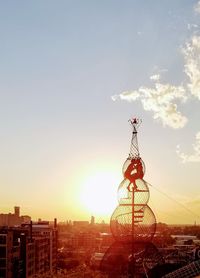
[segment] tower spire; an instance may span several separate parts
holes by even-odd
[[[137,131],[142,121],[141,119],[133,118],[129,120],[130,123],[133,129],[131,142],[130,151],[128,159],[139,158],[140,156],[138,144],[137,135]]]
[[[105,254],[101,263],[101,269],[108,269],[108,273],[116,274],[115,277],[120,274],[124,274],[123,269],[127,269],[128,273],[128,277],[144,277],[144,271],[147,275],[147,267],[145,266],[145,262],[157,264],[152,256],[159,254],[156,248],[151,242],[156,230],[156,221],[154,213],[148,205],[149,197],[149,190],[148,185],[143,178],[144,176],[144,164],[140,156],[139,151],[137,137],[137,130],[141,123],[141,119],[134,118],[129,121],[133,129],[129,156],[123,166],[123,179],[118,188],[118,205],[111,216],[110,227],[114,240],[113,244],[109,248]],[[144,270],[141,269],[143,265]],[[121,260],[117,258],[122,258]]]

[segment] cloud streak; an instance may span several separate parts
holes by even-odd
[[[187,84],[188,88],[192,95],[196,97],[200,100],[200,36],[193,36],[191,40],[191,41],[188,42],[183,50],[184,60],[185,58],[185,64],[184,66],[185,72],[189,79],[189,83]]]
[[[177,100],[182,102],[186,102],[188,98],[194,97],[200,100],[200,36],[193,35],[191,39],[185,45],[182,49],[182,51],[184,62],[184,71],[187,78],[187,82],[183,85],[175,86],[169,83],[164,84],[160,82],[160,74],[156,74],[149,77],[154,83],[154,87],[145,87],[141,86],[139,89],[131,91],[126,91],[112,97],[114,101],[118,99],[125,100],[132,102],[138,100],[140,100],[143,106],[144,110],[153,112],[153,118],[158,120],[164,125],[175,129],[184,127],[188,121],[187,117],[180,112],[178,108]]]
[[[194,10],[196,13],[200,13],[200,2],[199,0],[195,6],[194,5]]]
[[[160,74],[156,74],[151,76],[150,75],[150,80],[157,81],[161,80],[160,79]]]
[[[153,80],[153,85],[149,87],[142,86],[137,89],[123,92],[118,95],[111,96],[113,101],[120,100],[124,100],[131,102],[140,101],[144,110],[152,112],[154,119],[162,123],[163,126],[167,126],[176,129],[182,128],[188,123],[188,118],[182,114],[179,108],[181,103],[186,103],[188,99],[196,99],[200,101],[200,36],[193,33],[189,41],[187,41],[181,51],[184,63],[183,70],[186,77],[184,83],[178,86],[168,83],[162,83],[160,74],[155,74],[149,77],[152,82]],[[188,162],[200,162],[200,131],[196,135],[196,142],[192,145],[193,149],[193,154],[187,154],[181,151],[179,145],[177,148],[177,153],[183,163]],[[200,15],[200,0],[194,7],[194,11]],[[188,24],[188,29],[196,28],[199,26],[195,24]]]
[[[176,129],[184,127],[188,121],[187,117],[180,112],[178,108],[178,104],[185,102],[189,99],[188,98],[194,97],[200,100],[200,36],[193,35],[191,39],[185,45],[182,49],[182,51],[184,62],[184,71],[186,75],[187,79],[186,83],[178,86],[175,86],[169,83],[161,83],[160,78],[160,74],[155,74],[149,77],[154,83],[153,87],[148,87],[140,86],[137,90],[129,91],[125,91],[118,95],[112,96],[112,100],[115,101],[118,99],[125,100],[129,102],[140,100],[143,106],[144,110],[153,112],[153,118],[161,122],[163,126],[167,126]],[[200,10],[200,0],[198,4]]]
[[[193,149],[193,153],[191,154],[186,154],[180,150],[180,146],[177,146],[177,150],[176,151],[178,155],[181,159],[183,163],[190,162],[200,162],[200,130],[196,135],[196,140],[194,144],[192,145]]]
[[[178,111],[176,101],[180,101],[184,102],[187,98],[185,94],[185,90],[183,86],[173,86],[169,84],[163,84],[159,82],[154,83],[154,88],[140,87],[139,90],[122,92],[120,95],[116,95],[111,98],[115,101],[118,99],[125,100],[130,102],[140,100],[144,109],[144,110],[153,112],[153,118],[161,122],[164,126],[168,126],[174,128],[174,129],[181,128],[187,123],[187,118]],[[159,79],[156,75],[156,77],[151,80]]]

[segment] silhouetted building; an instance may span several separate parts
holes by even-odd
[[[90,224],[93,225],[95,224],[95,217],[93,216],[91,216],[91,220]]]
[[[6,226],[10,227],[15,226],[19,226],[23,223],[30,223],[31,219],[31,217],[26,215],[24,216],[20,216],[20,207],[16,206],[14,208],[14,213],[3,214],[2,212],[0,215],[0,226]]]
[[[73,221],[73,226],[79,228],[83,228],[88,226],[89,225],[89,221]]]
[[[22,267],[20,278],[30,278],[34,276],[35,272],[35,243],[33,239],[31,238],[29,229],[26,229],[26,232],[21,233],[20,238],[20,256]]]
[[[49,241],[47,237],[43,237],[42,236],[34,238],[35,248],[35,272],[40,275],[46,273],[50,271],[50,256],[49,251],[50,253],[49,246]]]
[[[25,266],[23,262],[22,249],[24,248],[21,248],[23,244],[22,240],[22,236],[24,236],[26,231],[24,229],[12,228],[4,228],[0,229],[0,277],[3,278],[14,278],[23,277],[22,275],[25,270]]]
[[[32,225],[32,221],[30,224],[24,224],[20,227],[4,227],[0,228],[0,278],[33,278],[35,274],[51,274],[56,271],[57,257],[57,233],[56,220],[54,226],[55,227],[51,227],[48,222],[37,222]]]
[[[57,260],[57,225],[55,220],[54,224],[54,228],[50,226],[48,221],[40,221],[42,222],[33,223],[32,228],[32,236],[35,241],[36,247],[36,274],[38,270],[39,272],[37,273],[44,273],[48,271],[51,273],[55,272]]]
[[[75,249],[90,249],[95,248],[96,244],[96,235],[92,233],[88,232],[81,232],[73,234],[72,239],[71,237],[72,243],[72,247]]]

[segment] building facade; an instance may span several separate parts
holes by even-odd
[[[57,233],[56,220],[54,227],[50,226],[48,222],[40,222],[32,224],[32,223],[24,225],[20,227],[0,227],[0,278],[32,278],[36,275],[47,274],[52,274],[56,272],[57,262]]]
[[[14,208],[14,213],[3,214],[2,212],[0,215],[0,226],[6,226],[8,227],[19,226],[23,223],[30,223],[31,219],[31,217],[26,215],[24,216],[20,216],[20,207],[16,206]]]

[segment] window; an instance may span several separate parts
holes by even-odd
[[[6,269],[0,269],[0,278],[5,278],[6,276]]]
[[[6,256],[6,247],[4,247],[0,246],[0,258],[5,258]]]
[[[0,268],[5,268],[6,266],[6,259],[0,259]]]
[[[0,235],[0,244],[6,244],[6,235]]]

